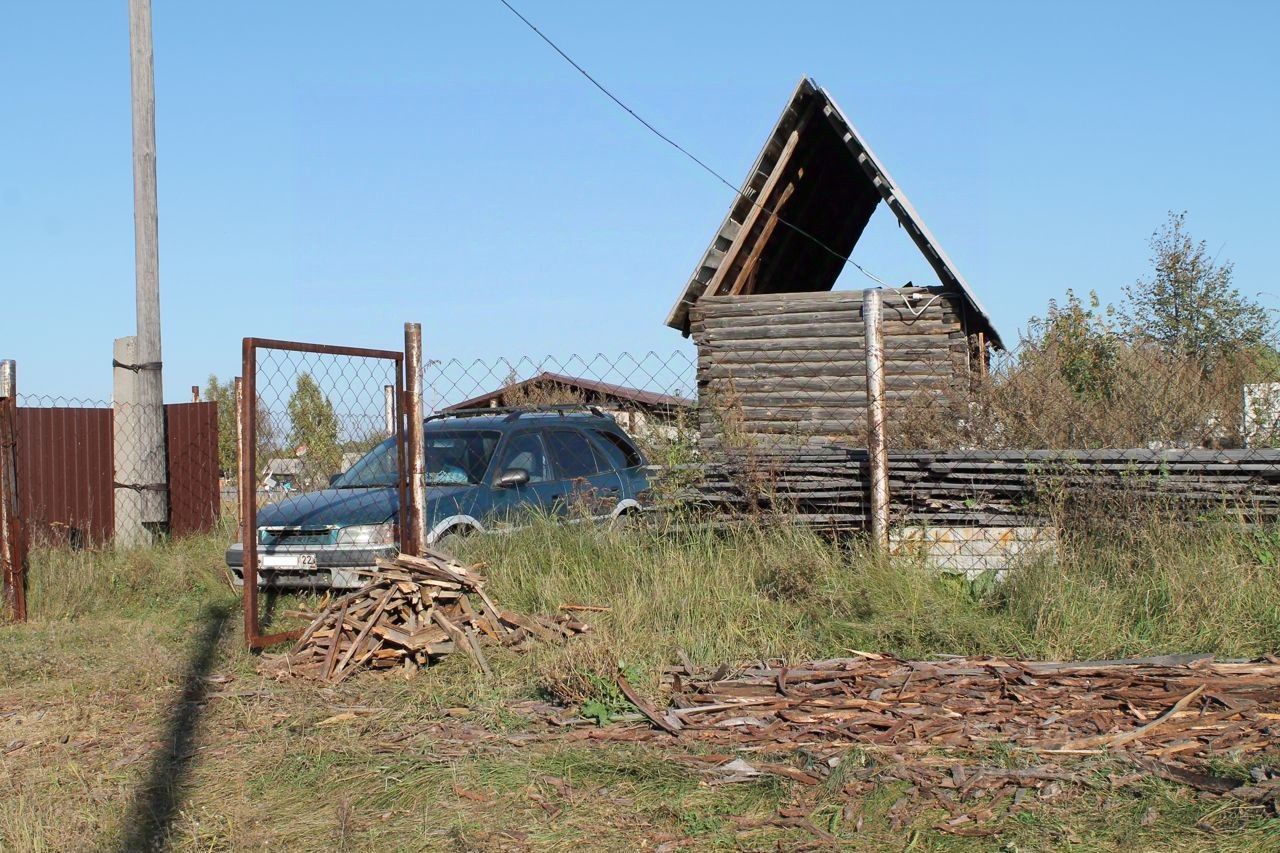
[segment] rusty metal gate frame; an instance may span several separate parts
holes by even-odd
[[[22,622],[27,619],[26,590],[27,545],[20,513],[17,477],[17,444],[18,434],[15,366],[12,361],[5,361],[0,366],[0,567],[5,612],[13,621]]]
[[[260,350],[269,350],[387,360],[395,364],[395,390],[394,397],[397,450],[400,550],[405,553],[418,554],[419,546],[413,533],[414,521],[421,516],[413,502],[415,496],[409,482],[409,461],[405,452],[412,420],[407,414],[405,387],[405,356],[404,352],[306,343],[258,338],[244,338],[243,343],[242,377],[237,386],[238,450],[238,477],[237,486],[240,514],[240,535],[243,557],[243,602],[245,638],[249,649],[258,650],[297,638],[301,630],[262,635],[258,602],[258,578],[256,458],[257,440],[256,412],[257,382],[257,355]]]

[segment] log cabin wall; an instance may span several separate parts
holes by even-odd
[[[836,442],[864,447],[866,426],[865,342],[861,292],[838,291],[701,297],[690,311],[690,330],[698,350],[699,427],[703,449],[821,445]],[[885,292],[883,320],[887,404],[890,420],[915,407],[941,405],[964,397],[972,380],[973,342],[968,333],[964,304],[959,294],[938,288],[907,287]]]

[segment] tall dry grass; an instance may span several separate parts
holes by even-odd
[[[661,667],[684,656],[703,665],[773,656],[794,659],[847,655],[854,648],[912,657],[991,654],[1060,659],[1196,652],[1246,658],[1280,649],[1280,527],[1251,527],[1226,517],[1189,522],[1167,515],[1154,506],[1117,523],[1112,512],[1058,518],[1064,530],[1058,552],[1013,568],[1004,584],[976,583],[938,572],[917,558],[883,558],[857,543],[837,542],[795,524],[746,525],[722,531],[685,523],[615,527],[564,524],[543,518],[511,534],[473,537],[460,543],[460,557],[483,563],[494,596],[507,608],[547,614],[568,603],[608,608],[588,616],[597,633],[582,642],[538,649],[515,679],[528,678],[527,687],[585,695],[599,679],[609,680],[619,663],[644,671],[653,685]],[[33,553],[29,592],[32,619],[37,622],[109,614],[175,618],[232,598],[221,563],[228,531],[140,550],[72,551],[47,547]]]
[[[232,594],[222,560],[226,547],[237,535],[232,523],[224,523],[208,534],[163,541],[154,547],[77,549],[45,542],[34,542],[29,556],[27,601],[30,619],[37,621],[64,619],[110,611],[118,615],[158,608],[173,610],[176,604],[196,605]]]
[[[474,538],[465,544],[465,556],[486,562],[495,594],[506,606],[546,613],[568,603],[608,607],[609,611],[589,617],[599,630],[591,641],[539,653],[538,676],[544,685],[582,689],[620,664],[637,666],[655,677],[660,667],[683,656],[704,665],[773,656],[793,659],[847,655],[852,648],[913,657],[990,654],[1065,659],[1193,652],[1248,657],[1280,649],[1280,530],[1250,528],[1226,519],[1190,525],[1156,516],[1134,519],[1130,536],[1118,541],[1110,531],[1082,529],[1063,538],[1060,554],[1016,567],[1005,584],[979,584],[938,572],[916,559],[884,559],[856,545],[841,544],[794,525],[748,526],[722,532],[688,527],[674,530],[597,528],[540,523],[507,536]]]

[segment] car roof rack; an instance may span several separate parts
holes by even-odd
[[[563,416],[576,412],[588,412],[595,416],[612,419],[612,417],[594,405],[582,404],[556,404],[554,405],[538,405],[511,407],[481,407],[443,411],[427,417],[423,422],[441,419],[506,415],[505,420],[514,421],[527,414],[554,413]]]

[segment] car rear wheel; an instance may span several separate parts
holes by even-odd
[[[638,508],[628,508],[617,514],[613,519],[613,525],[615,529],[622,530],[634,530],[640,527],[642,523],[642,511]]]
[[[464,539],[471,533],[471,528],[463,526],[458,526],[449,529],[436,539],[433,547],[450,555],[455,556]]]

